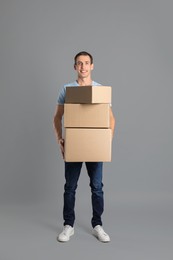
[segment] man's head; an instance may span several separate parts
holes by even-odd
[[[91,54],[87,52],[84,51],[77,53],[74,59],[74,69],[77,71],[79,79],[80,78],[86,78],[90,77],[91,73],[91,69],[92,71],[94,67],[93,60],[93,58]]]

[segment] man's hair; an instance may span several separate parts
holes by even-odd
[[[82,52],[77,53],[75,57],[74,58],[74,64],[76,65],[77,58],[82,55],[85,56],[89,56],[90,58],[91,64],[93,64],[93,58],[91,54],[85,51],[80,51]]]

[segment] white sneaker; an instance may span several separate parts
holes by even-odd
[[[60,233],[58,237],[58,241],[62,242],[66,242],[69,241],[71,235],[72,236],[74,233],[74,227],[72,227],[69,225],[65,225],[63,230],[62,233]]]
[[[93,235],[98,238],[99,241],[104,242],[109,242],[110,240],[110,238],[108,234],[103,230],[102,226],[98,225],[94,227],[93,231]]]

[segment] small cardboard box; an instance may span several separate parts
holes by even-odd
[[[111,103],[111,90],[112,90],[110,86],[79,86],[75,87],[71,86],[73,87],[66,87],[66,92],[65,103],[86,103],[90,104],[95,103]]]
[[[111,129],[101,129],[71,128],[65,128],[65,161],[68,162],[97,162],[101,161],[102,162],[110,162],[111,160],[111,152],[112,138]]]
[[[66,104],[65,102],[64,107],[64,127],[71,127],[75,128],[82,127],[87,128],[85,127],[96,128],[110,128],[110,105],[108,104]]]

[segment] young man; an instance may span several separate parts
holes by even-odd
[[[97,86],[101,84],[91,80],[91,73],[94,67],[92,55],[84,51],[77,54],[74,59],[74,68],[77,73],[77,80],[69,84],[64,85],[60,92],[58,99],[58,103],[56,113],[54,117],[54,125],[58,143],[60,147],[63,158],[64,158],[64,141],[62,133],[62,120],[64,112],[64,104],[65,100],[66,88],[68,86],[80,87],[90,85]],[[65,175],[64,198],[64,206],[63,210],[64,226],[63,232],[59,234],[58,239],[61,242],[67,242],[74,233],[74,229],[75,213],[74,209],[75,201],[75,193],[82,166],[82,162],[65,162]],[[90,180],[90,184],[92,196],[92,204],[93,214],[91,222],[93,229],[93,234],[102,242],[109,242],[110,238],[108,234],[106,234],[102,227],[102,223],[101,216],[103,212],[104,208],[103,188],[102,177],[102,170],[103,162],[85,162],[85,163]],[[110,106],[110,126],[112,130],[112,138],[114,132],[115,122],[114,115]]]

